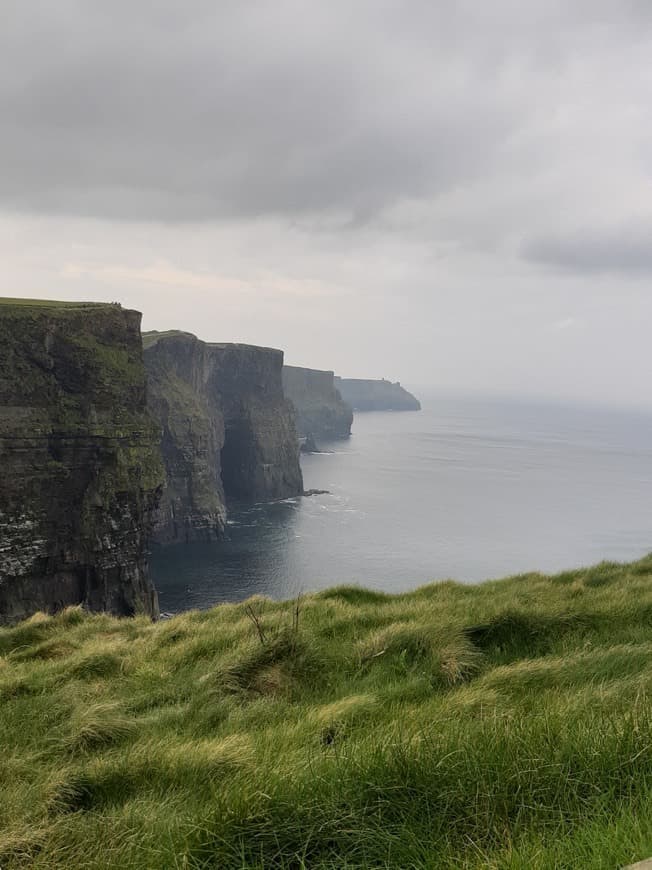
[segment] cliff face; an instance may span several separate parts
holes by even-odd
[[[149,406],[162,427],[162,449],[167,481],[155,530],[155,539],[161,543],[218,537],[224,529],[227,501],[258,501],[289,497],[303,491],[293,410],[283,394],[281,377],[283,357],[282,351],[239,344],[208,344],[187,333],[150,334],[144,336],[144,356],[150,382]]]
[[[350,437],[353,418],[352,408],[342,398],[340,392],[336,389],[334,375],[331,371],[314,370],[286,365],[283,369],[283,385],[286,397],[291,401],[297,411],[297,428],[300,435],[306,436],[310,435],[326,440]]]
[[[397,382],[393,383],[384,379],[380,380],[350,379],[335,378],[335,384],[345,401],[349,403],[355,411],[374,411],[383,410],[406,411],[416,411],[421,409],[421,403]]]
[[[146,411],[146,391],[140,334],[140,314],[114,305],[71,305],[23,300],[0,300],[0,583],[0,622],[20,619],[40,609],[50,612],[79,602],[93,610],[106,610],[115,614],[158,613],[156,594],[146,572],[145,547],[163,480],[155,425]]]
[[[303,492],[303,481],[299,462],[294,410],[290,402],[284,396],[282,383],[283,351],[238,344],[210,344],[209,349],[211,364],[210,389],[219,395],[223,412],[225,432],[221,458],[223,484],[227,499],[248,501],[269,500],[289,497]]]
[[[226,514],[219,459],[224,442],[224,422],[218,397],[206,389],[210,368],[206,345],[188,333],[171,333],[158,339],[155,334],[144,334],[144,357],[148,379],[148,403],[150,411],[161,427],[161,450],[164,462],[166,480],[155,523],[155,538],[160,543],[196,540],[209,540],[218,536],[224,529]]]

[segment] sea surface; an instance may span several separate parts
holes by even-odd
[[[226,539],[220,542],[177,546],[152,552],[151,567],[164,613],[240,600],[256,593],[282,599],[338,584],[357,584],[390,592],[408,590],[437,579],[452,578],[468,583],[535,570],[552,572],[605,560],[633,560],[652,550],[652,415],[619,410],[469,399],[425,398],[422,412],[356,414],[351,440],[320,444],[325,453],[301,457],[306,488],[325,489],[330,493],[232,510]]]

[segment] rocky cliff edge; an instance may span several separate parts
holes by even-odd
[[[38,610],[52,612],[75,603],[121,615],[158,613],[156,594],[147,574],[145,548],[163,479],[156,427],[146,410],[146,387],[140,335],[140,314],[115,305],[75,304],[0,299],[0,601],[0,623],[20,619]]]
[[[188,333],[170,332],[144,334],[144,357],[149,379],[149,406],[162,429],[162,451],[167,480],[155,529],[155,540],[160,544],[218,537],[224,530],[228,501],[251,502],[284,498],[302,493],[303,489],[293,408],[283,394],[282,379],[283,353],[278,350],[247,345],[207,343]]]
[[[283,368],[283,385],[286,396],[295,407],[297,415],[297,429],[301,436],[314,436],[318,441],[345,438],[350,437],[353,418],[352,407],[345,402],[335,386],[335,380],[333,371],[316,370],[286,365]]]

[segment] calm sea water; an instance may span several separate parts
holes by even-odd
[[[607,559],[630,561],[652,550],[652,415],[587,408],[572,408],[501,401],[427,399],[421,413],[372,413],[356,415],[351,441],[322,445],[331,452],[302,458],[306,488],[328,489],[330,494],[257,506],[231,513],[226,541],[170,548],[152,553],[152,571],[163,611],[171,612],[243,599],[256,592],[280,599],[338,584],[358,584],[393,592],[410,589],[436,579],[451,578],[469,582],[532,570],[555,571]]]

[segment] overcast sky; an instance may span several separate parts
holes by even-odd
[[[284,348],[289,363],[333,369],[345,376],[385,376],[418,387],[652,405],[652,2],[645,0],[155,0],[2,0],[0,39],[0,295],[115,300],[144,312],[144,328],[191,330],[207,340],[251,342]]]

